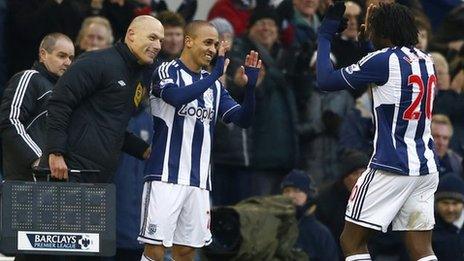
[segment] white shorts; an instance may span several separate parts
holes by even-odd
[[[345,220],[359,225],[365,227],[386,232],[391,222],[394,231],[417,231],[432,230],[435,224],[434,213],[434,194],[437,188],[439,179],[438,173],[436,173],[420,176],[405,176],[391,173],[386,171],[370,169],[368,168],[360,177],[353,189],[349,199],[345,215]]]
[[[210,210],[209,191],[197,187],[168,183],[157,181],[144,182],[142,202],[141,219],[141,227],[138,239],[139,242],[170,247],[174,244],[199,248],[208,245],[212,242],[212,236],[210,230]]]

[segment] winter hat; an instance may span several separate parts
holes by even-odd
[[[279,27],[280,21],[279,17],[274,9],[270,7],[264,7],[260,8],[255,8],[252,13],[250,19],[249,18],[248,28],[252,27],[256,22],[262,19],[270,19],[274,20],[277,26],[278,27]]]
[[[219,35],[221,35],[225,33],[229,33],[234,34],[234,30],[230,22],[223,18],[219,17],[218,17],[209,21],[216,29],[218,31]]]
[[[354,171],[355,171],[361,168],[367,168],[368,162],[369,164],[369,159],[366,154],[356,150],[348,150],[342,155],[340,165],[340,171],[342,180],[344,178]]]
[[[456,174],[454,173],[450,173],[440,177],[439,185],[435,194],[435,200],[437,201],[443,199],[455,199],[464,202],[464,182],[462,178]]]
[[[284,177],[283,181],[281,183],[281,190],[282,190],[286,187],[295,187],[307,194],[309,198],[310,193],[313,193],[314,187],[313,189],[314,185],[308,173],[302,170],[293,169],[288,175]]]

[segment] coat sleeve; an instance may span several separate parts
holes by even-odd
[[[122,151],[138,159],[143,160],[144,160],[143,156],[145,152],[148,148],[149,144],[145,142],[145,141],[134,134],[130,132],[126,131]]]
[[[8,114],[8,120],[5,125],[2,133],[4,147],[12,149],[3,153],[11,153],[17,156],[19,161],[22,161],[30,165],[35,160],[41,157],[42,151],[37,144],[32,138],[27,131],[27,127],[26,123],[31,120],[31,112],[33,111],[37,97],[38,80],[36,79],[37,71],[27,70],[17,80],[10,83],[7,87],[10,91],[5,93],[2,103],[9,104],[8,108],[2,112]]]
[[[64,154],[66,152],[67,134],[67,130],[69,126],[73,110],[82,103],[83,100],[95,93],[102,79],[103,71],[105,67],[93,56],[88,56],[80,59],[75,62],[59,80],[55,86],[48,104],[47,133],[47,138],[46,153],[60,153]]]

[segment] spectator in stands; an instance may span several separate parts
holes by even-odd
[[[14,180],[33,180],[32,171],[32,167],[36,167],[42,155],[45,141],[46,105],[51,95],[52,90],[59,77],[61,77],[70,65],[74,56],[74,47],[72,42],[66,35],[59,33],[52,33],[43,38],[38,49],[39,53],[39,60],[34,63],[31,69],[20,72],[14,75],[9,81],[4,93],[0,109],[0,128],[2,141],[3,155],[3,171],[5,179]]]
[[[343,229],[345,221],[344,221],[346,206],[352,189],[362,172],[366,170],[369,160],[368,156],[365,153],[353,150],[351,150],[344,153],[341,160],[339,176],[337,180],[321,188],[317,200],[317,204],[316,215],[319,220],[329,228],[334,238],[339,239]]]
[[[436,256],[439,260],[447,261],[462,260],[464,256],[464,230],[462,229],[464,224],[464,182],[461,177],[451,174],[441,178],[435,197],[435,216],[436,222],[433,230],[432,243],[433,249]]]
[[[103,1],[101,11],[100,9],[99,15],[105,17],[109,20],[112,27],[113,34],[115,39],[118,40],[124,38],[124,36],[130,23],[135,16],[135,10],[137,7],[137,3],[133,1],[121,0],[113,0],[109,1]]]
[[[76,39],[76,46],[78,49],[77,53],[79,54],[83,52],[88,51],[103,49],[107,48],[111,46],[114,40],[112,31],[111,26],[108,20],[103,17],[95,16],[93,17],[89,17],[84,20],[78,35]]]
[[[235,35],[240,36],[244,35],[246,31],[251,14],[251,10],[255,7],[253,6],[252,1],[244,0],[218,0],[212,7],[208,14],[208,20],[218,17],[224,18],[230,22],[233,26]]]
[[[220,41],[226,41],[230,43],[231,45],[231,49],[233,46],[234,36],[234,31],[232,25],[228,20],[224,18],[219,17],[211,20],[209,22],[218,30]]]
[[[283,44],[286,48],[292,48],[296,52],[310,52],[311,55],[315,45],[316,35],[316,31],[320,24],[320,20],[317,13],[320,2],[320,0],[285,0],[279,3],[277,8],[279,15],[279,19],[282,23],[282,34],[281,36]]]
[[[233,124],[225,124],[221,121],[217,121],[214,139],[214,143],[212,156],[214,165],[213,169],[212,182],[213,183],[212,198],[213,205],[232,205],[252,195],[251,180],[252,171],[250,169],[250,157],[252,154],[251,133],[250,129],[243,129],[238,127]],[[243,101],[245,90],[239,86],[239,67],[241,63],[240,57],[233,53],[229,56],[230,62],[225,74],[220,78],[224,86],[232,97],[237,101]],[[234,44],[234,30],[231,24],[224,18],[216,17],[209,22],[218,30],[220,40],[227,40],[233,48]],[[256,85],[258,89],[262,87],[261,83],[265,75],[264,70],[261,70]]]
[[[197,0],[183,0],[179,6],[176,11],[176,13],[178,13],[183,17],[186,22],[187,23],[192,21],[196,13],[197,9]]]
[[[464,44],[461,51],[461,53],[462,57],[459,58],[453,63],[457,63],[455,65],[453,76],[454,75],[450,84],[450,89],[454,91],[459,94],[462,94],[464,89]]]
[[[369,90],[356,100],[355,108],[354,106],[343,119],[340,127],[339,136],[339,149],[342,153],[348,150],[356,150],[361,151],[371,156],[373,149],[373,139],[375,132],[372,116],[372,92]]]
[[[450,147],[457,153],[462,157],[464,153],[464,92],[462,91],[464,87],[464,67],[461,67],[455,77],[450,77],[452,78],[449,90],[442,91],[438,92],[438,94],[435,99],[433,109],[435,114],[443,114],[448,116],[454,128],[454,131],[452,139],[450,143]]]
[[[295,25],[297,29],[297,35],[306,30],[305,27],[311,28],[315,33],[320,25],[320,20],[317,14],[318,9],[320,0],[293,0],[294,10],[293,24]],[[298,32],[302,29],[304,29],[300,32]]]
[[[446,17],[444,18],[443,23],[438,30],[434,35],[433,41],[431,43],[430,49],[438,51],[450,60],[460,51],[464,44],[464,30],[461,29],[464,27],[464,5],[461,4],[457,6],[449,12],[445,13]],[[431,18],[433,26],[437,26],[433,18]],[[459,2],[459,0],[450,0],[452,1]],[[429,11],[428,9],[425,10]]]
[[[350,65],[358,61],[369,52],[371,51],[370,45],[365,45],[363,41],[361,45],[358,41],[359,24],[362,8],[356,3],[348,0],[345,4],[346,8],[344,17],[348,19],[347,24],[347,28],[340,34],[335,37],[334,38],[331,51],[336,59],[336,68],[342,68]],[[355,99],[356,98],[360,97],[367,89],[367,85],[363,88],[349,90]]]
[[[161,12],[168,10],[167,1],[163,0],[93,0],[97,2],[101,2],[100,6],[100,10],[96,12],[100,15],[106,17],[110,22],[112,26],[114,36],[116,40],[123,39],[128,26],[134,17],[142,15],[148,15],[155,16]],[[186,21],[190,21],[193,17],[196,11],[197,5],[197,0],[183,0],[177,10],[176,13],[180,14]]]
[[[430,24],[426,17],[420,16],[416,16],[415,19],[416,25],[419,32],[418,37],[418,41],[419,41],[415,48],[417,48],[424,52],[427,52],[428,48],[428,43],[431,37],[431,33],[432,33]]]
[[[176,13],[169,11],[164,11],[159,13],[157,17],[164,27],[165,33],[165,37],[162,43],[161,50],[157,58],[156,64],[159,65],[163,62],[170,61],[179,57],[184,45],[184,31],[185,21],[182,16]]]
[[[339,92],[324,92],[315,89],[307,102],[305,114],[306,118],[304,118],[300,125],[299,131],[301,140],[305,143],[301,147],[301,155],[305,169],[309,170],[315,182],[321,186],[332,182],[337,179],[339,170],[339,153],[340,149],[339,138],[340,128],[342,121],[346,116],[354,107],[354,101],[353,97],[348,90],[343,90]],[[306,83],[303,85],[307,86],[312,83]]]
[[[213,25],[215,27],[219,34],[219,41],[225,41],[229,43],[231,48],[234,46],[234,29],[230,23],[226,19],[219,17],[217,17],[212,20],[208,22]],[[228,59],[232,61],[230,62],[228,67],[227,67],[229,72],[235,72],[236,76],[240,72],[238,71],[237,70],[240,65],[240,61],[235,59]],[[227,79],[228,75],[226,71],[219,79],[223,84],[227,89],[227,82],[226,77]],[[259,77],[261,78],[264,76],[260,75]],[[264,68],[260,71],[263,71],[265,67],[261,67]]]
[[[421,0],[422,5],[425,12],[429,18],[434,32],[438,31],[442,25],[448,14],[457,6],[463,2],[460,0],[447,0],[443,1],[429,0]]]
[[[71,39],[75,39],[80,28],[84,15],[80,10],[76,1],[60,0],[23,0],[21,1],[8,1],[8,10],[6,34],[7,48],[7,53],[13,58],[8,60],[9,64],[9,73],[11,74],[29,68],[37,56],[37,49],[42,39],[47,33],[58,32],[65,34]]]
[[[437,78],[437,83],[436,88],[439,90],[436,90],[436,94],[440,96],[444,91],[448,91],[450,88],[450,79],[449,66],[447,61],[444,56],[437,52],[430,53],[435,65],[436,76]]]
[[[136,3],[136,7],[134,10],[134,16],[145,15],[151,15],[156,17],[160,13],[165,11],[169,11],[167,1],[165,0],[131,0]],[[175,12],[181,16],[186,22],[191,22],[196,12],[197,6],[197,0],[182,0],[179,5]]]
[[[439,114],[435,114],[432,118],[431,132],[434,139],[435,146],[439,161],[439,171],[440,177],[448,173],[458,173],[459,175],[463,175],[462,168],[462,157],[461,157],[449,148],[449,143],[453,134],[453,127],[448,117],[444,115]]]
[[[350,65],[356,62],[365,55],[365,51],[360,48],[357,42],[360,16],[362,11],[360,6],[356,3],[348,0],[345,4],[346,8],[344,16],[348,19],[347,29],[342,32],[341,34],[334,38],[334,41],[332,45],[332,52],[335,56],[337,60],[337,67],[340,68]]]
[[[308,14],[316,11],[318,1],[302,1],[284,0],[279,3],[277,7],[277,11],[280,24],[277,24],[281,27],[280,34],[280,42],[283,48],[287,50],[286,56],[287,64],[282,69],[285,73],[287,80],[292,86],[295,94],[297,110],[303,112],[307,110],[307,102],[313,90],[314,75],[309,65],[312,57],[316,48],[315,41],[315,31],[303,17],[298,9],[299,7],[304,13]],[[301,113],[298,120],[300,121],[305,118],[305,114]]]
[[[250,165],[253,172],[251,190],[258,195],[266,195],[272,193],[278,193],[281,180],[295,165],[298,154],[298,138],[296,128],[297,115],[292,87],[287,81],[281,65],[287,63],[285,52],[278,44],[278,35],[277,16],[273,9],[260,8],[255,10],[250,20],[248,32],[246,36],[235,40],[234,46],[230,56],[243,59],[250,50],[257,50],[261,57],[266,72],[261,85],[256,87],[256,104],[255,119],[252,125]]]
[[[328,228],[317,220],[314,214],[317,207],[315,201],[317,195],[317,191],[308,173],[300,170],[293,170],[282,180],[281,187],[282,194],[291,198],[296,209],[296,216],[298,220],[298,225],[299,235],[296,243],[296,247],[301,248],[308,256],[310,260],[333,261],[338,259],[339,251],[336,243]]]

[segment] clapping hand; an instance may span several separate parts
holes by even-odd
[[[255,86],[258,79],[258,75],[260,70],[262,67],[262,62],[259,58],[259,56],[258,52],[252,50],[246,57],[245,60],[244,66],[241,66],[238,70],[238,74],[235,80],[236,84],[240,86],[251,85]]]
[[[369,22],[370,16],[372,13],[372,11],[377,7],[373,4],[370,4],[367,10],[365,20],[363,24],[361,24],[360,29],[360,31],[358,35],[358,41],[367,41],[369,37],[368,38],[369,30]]]

